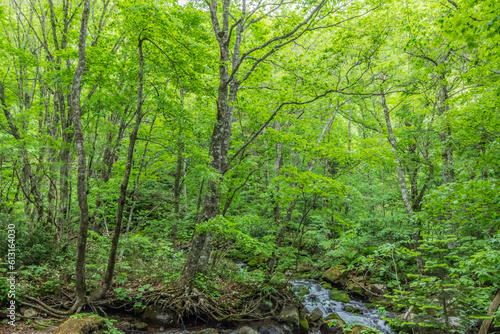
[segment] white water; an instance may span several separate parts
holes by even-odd
[[[321,285],[319,281],[310,279],[293,280],[291,282],[296,293],[305,288],[309,290],[308,294],[304,295],[305,300],[303,303],[309,312],[318,307],[323,313],[324,318],[333,313],[338,314],[346,323],[351,322],[355,322],[365,326],[377,329],[383,333],[388,334],[392,334],[391,330],[385,323],[377,309],[368,309],[362,302],[352,301],[352,300],[348,303],[338,302],[330,299],[329,294],[329,290],[324,289]],[[358,315],[345,311],[345,307],[350,305],[361,309]]]

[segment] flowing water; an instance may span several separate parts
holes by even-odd
[[[338,314],[346,323],[351,322],[355,322],[365,326],[377,329],[383,333],[389,334],[393,333],[382,318],[377,309],[369,309],[361,302],[351,300],[349,303],[338,302],[330,299],[329,294],[329,290],[324,289],[321,285],[319,281],[311,279],[292,280],[291,283],[296,293],[305,288],[309,290],[308,294],[304,295],[305,300],[303,303],[309,312],[318,307],[323,313],[324,318],[333,313]],[[356,314],[345,311],[345,307],[350,305],[362,310]]]

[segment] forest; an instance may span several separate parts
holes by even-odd
[[[0,333],[121,333],[250,334],[500,333],[500,17],[500,2],[491,0],[0,0]]]

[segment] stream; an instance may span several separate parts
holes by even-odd
[[[374,328],[386,334],[393,334],[389,327],[381,317],[377,309],[368,309],[364,303],[352,300],[348,303],[338,302],[330,299],[329,294],[329,290],[323,288],[319,281],[311,279],[301,279],[297,280],[293,280],[290,282],[293,286],[295,293],[305,288],[309,290],[309,293],[304,295],[305,300],[303,303],[309,312],[318,307],[323,313],[324,318],[333,313],[338,314],[346,323],[351,322],[355,322],[368,327]],[[361,309],[358,315],[345,311],[345,307],[350,305]]]

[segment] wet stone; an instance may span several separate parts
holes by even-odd
[[[260,326],[258,329],[258,333],[261,334],[284,334],[284,329],[278,326],[270,325],[268,326]]]
[[[248,326],[244,326],[240,328],[237,333],[240,334],[258,334],[257,330]]]

